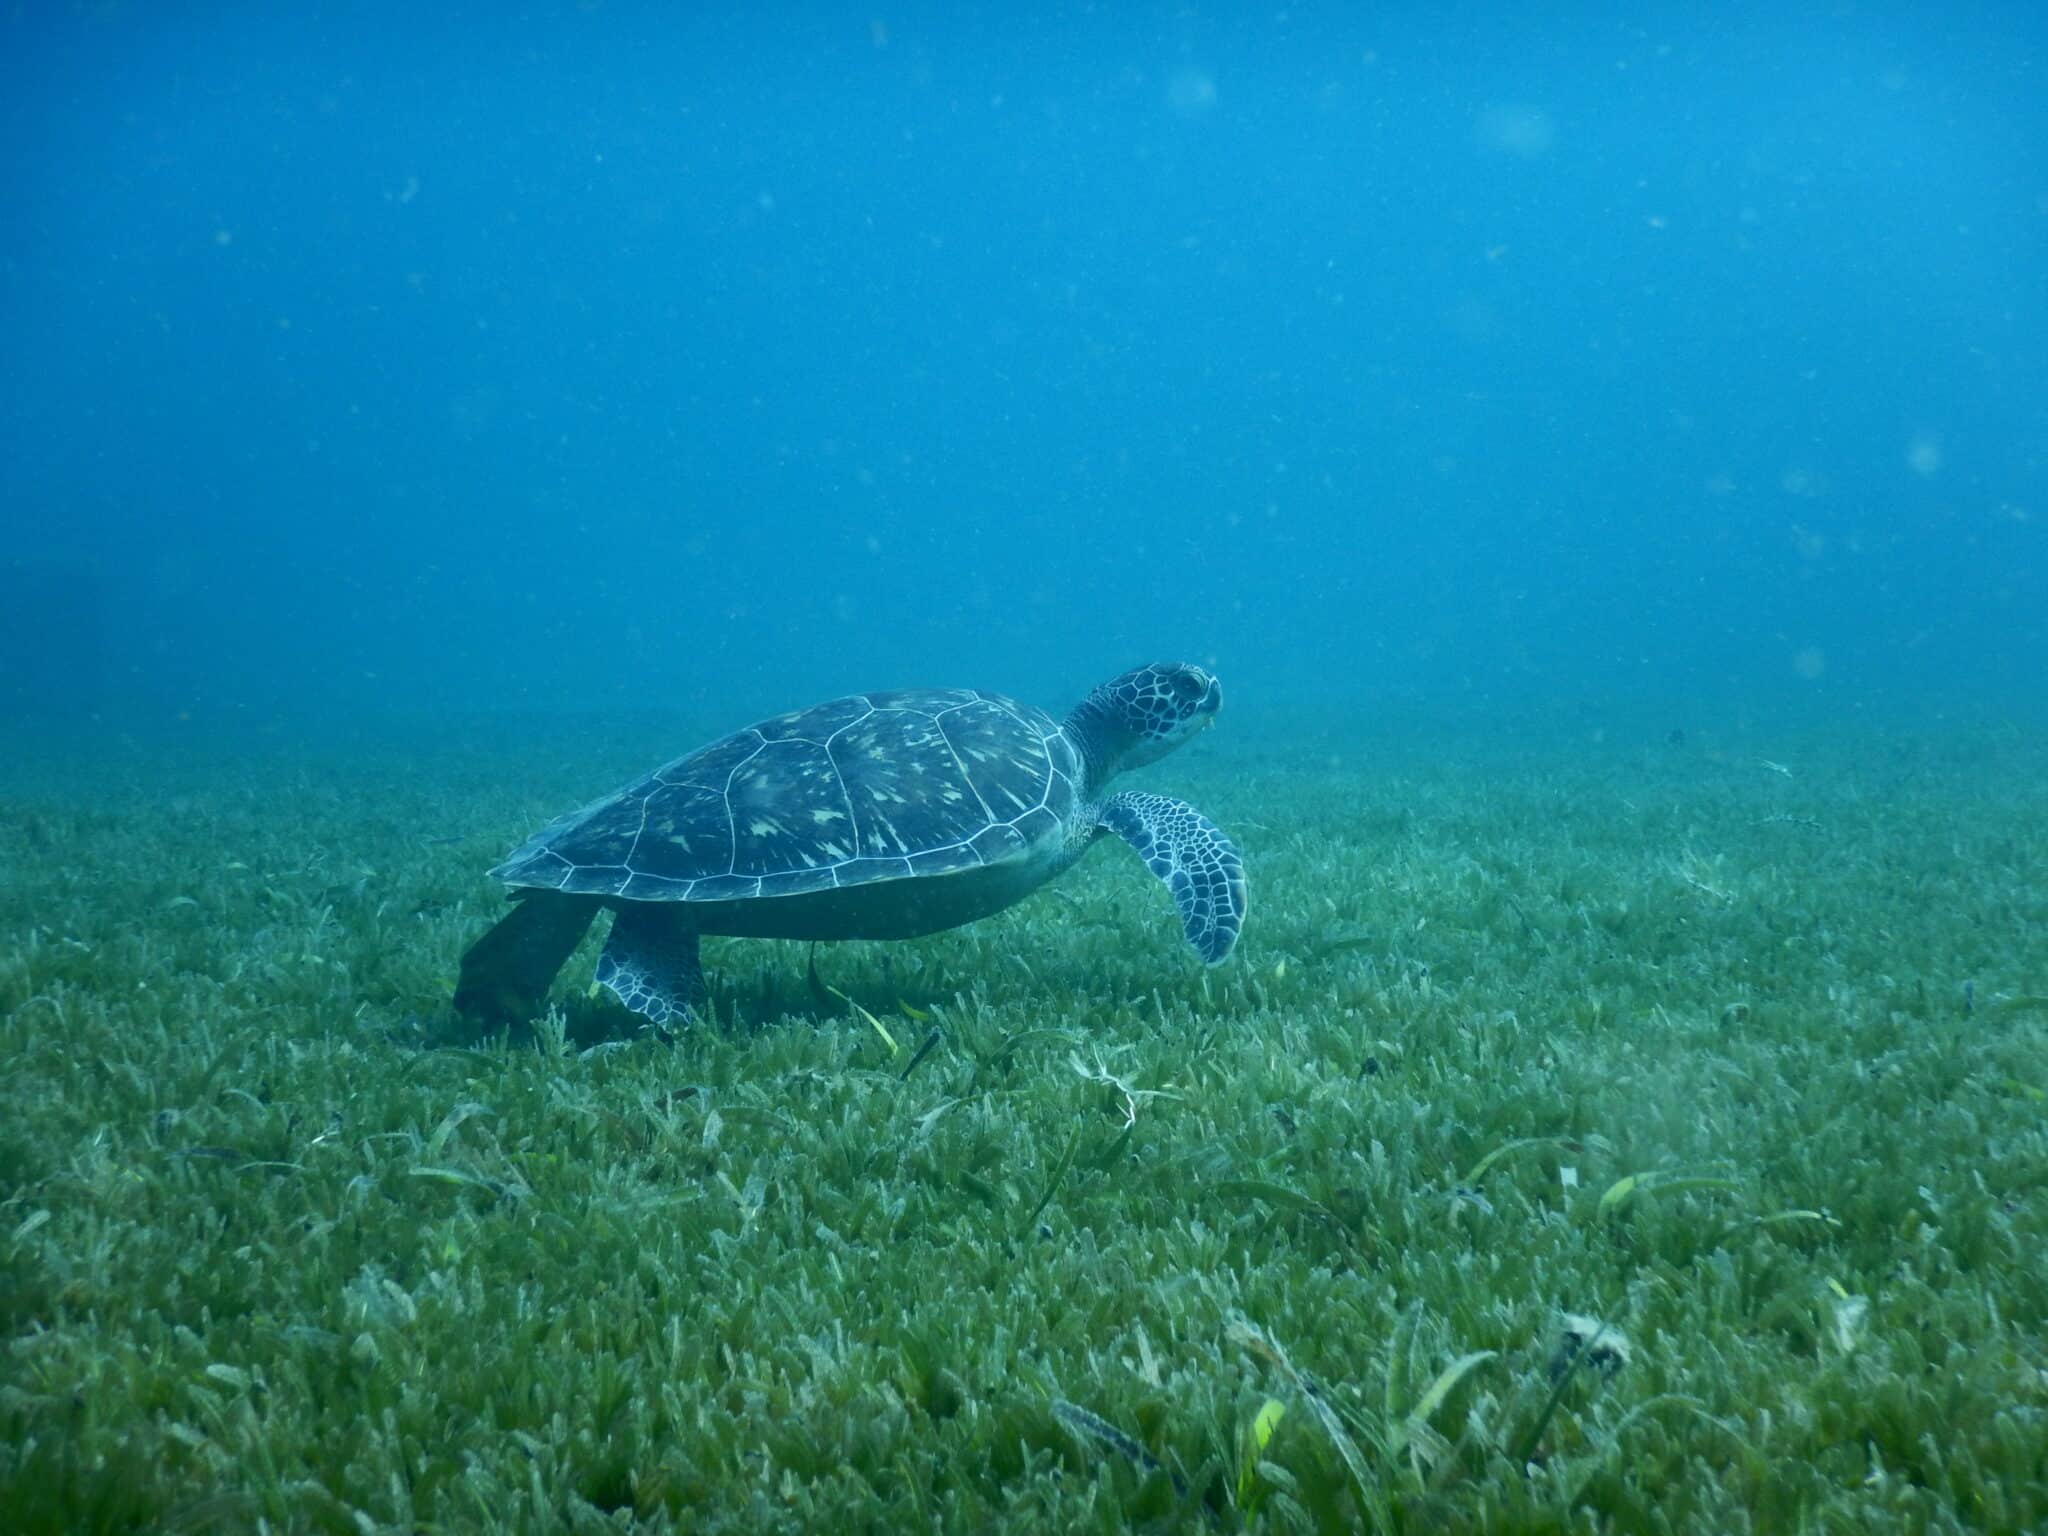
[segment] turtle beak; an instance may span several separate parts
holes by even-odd
[[[1209,681],[1208,688],[1198,708],[1199,712],[1204,718],[1205,727],[1214,723],[1214,718],[1222,706],[1222,690],[1220,680],[1212,676]]]

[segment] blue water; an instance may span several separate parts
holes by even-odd
[[[652,707],[742,719],[860,687],[967,684],[1063,708],[1092,682],[1154,655],[1211,663],[1250,720],[1363,716],[1397,701],[1511,713],[1629,701],[1675,723],[1726,711],[2040,714],[2048,663],[2048,10],[2019,6],[1560,6],[1511,24],[1489,7],[1140,6],[696,7],[593,3],[532,6],[21,5],[0,18],[0,519],[0,727],[62,715],[136,727]]]

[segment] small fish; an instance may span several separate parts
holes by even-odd
[[[1089,1410],[1062,1399],[1053,1403],[1053,1414],[1072,1429],[1109,1447],[1145,1471],[1165,1471],[1177,1495],[1185,1497],[1187,1490],[1185,1479],[1164,1464],[1133,1437]]]
[[[1352,934],[1335,937],[1319,944],[1315,950],[1319,957],[1326,957],[1341,953],[1369,948],[1376,944],[1373,936],[1365,934]]]
[[[907,1078],[910,1074],[931,1052],[943,1039],[943,1030],[933,1027],[899,1074],[899,1078]]]
[[[1484,1194],[1477,1188],[1460,1185],[1452,1190],[1453,1199],[1473,1206],[1488,1215],[1494,1214],[1494,1207]]]

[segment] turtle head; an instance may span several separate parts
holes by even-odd
[[[1222,702],[1221,682],[1200,666],[1174,662],[1141,666],[1098,686],[1075,712],[1069,724],[1089,763],[1097,787],[1114,774],[1158,760],[1212,724]]]

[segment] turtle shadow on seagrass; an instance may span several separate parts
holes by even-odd
[[[969,690],[919,690],[854,695],[761,722],[698,750],[541,829],[489,873],[509,885],[514,908],[465,952],[455,998],[457,1012],[481,1021],[522,1023],[542,1011],[550,984],[602,908],[614,913],[596,976],[627,1007],[663,1028],[683,1023],[703,998],[700,935],[818,940],[911,938],[951,928],[1004,910],[1069,867],[1106,831],[1125,839],[1173,895],[1188,943],[1210,965],[1227,958],[1248,911],[1243,862],[1229,838],[1186,802],[1150,793],[1103,794],[1115,774],[1157,759],[1211,725],[1222,701],[1220,683],[1200,667],[1175,663],[1143,666],[1099,686],[1063,721],[1003,696]]]

